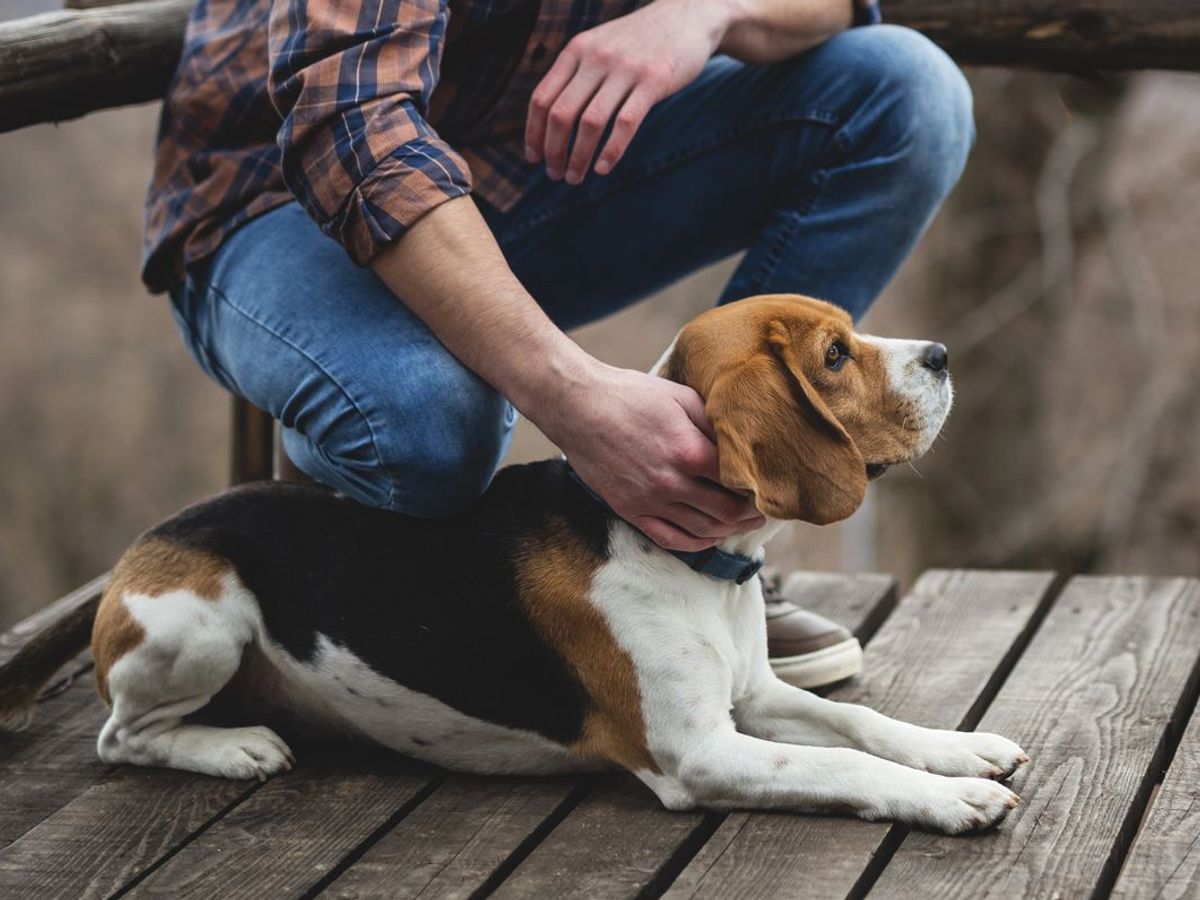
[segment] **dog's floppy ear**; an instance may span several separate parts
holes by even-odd
[[[706,412],[717,434],[721,482],[728,488],[752,492],[759,511],[775,519],[797,519],[825,525],[849,517],[863,501],[867,484],[864,459],[853,440],[821,399],[805,375],[792,338],[782,322],[772,321],[768,325],[764,350],[737,367],[715,377],[706,400]]]

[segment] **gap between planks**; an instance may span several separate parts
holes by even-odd
[[[1200,643],[1200,580],[1088,576],[1072,579],[981,721],[982,728],[1009,734],[1022,743],[1032,760],[1013,780],[1025,802],[1003,828],[969,841],[915,832],[906,838],[872,887],[871,897],[973,896],[1107,896],[1162,767],[1172,751],[1180,719],[1194,705],[1198,688],[1196,650]]]
[[[867,650],[864,674],[832,698],[863,703],[886,714],[927,726],[947,728],[970,725],[1025,649],[1058,594],[1053,574],[1039,573],[937,571],[925,573]],[[870,878],[871,867],[883,861],[905,832],[902,828],[852,819],[749,812],[732,814],[676,879],[665,879],[667,898],[734,896],[749,892],[756,897],[845,897]]]

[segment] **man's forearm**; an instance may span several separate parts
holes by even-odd
[[[790,57],[819,44],[850,26],[853,21],[853,0],[716,0],[727,5],[728,23],[719,48],[721,52],[750,63],[771,63]]]
[[[535,422],[547,414],[559,395],[583,385],[597,363],[552,323],[513,274],[470,196],[444,202],[417,221],[405,235],[377,256],[371,267],[398,298],[429,326],[453,355],[488,382]]]

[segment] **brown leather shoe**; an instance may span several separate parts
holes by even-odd
[[[862,652],[860,643],[847,629],[830,620],[801,608],[784,597],[780,591],[778,579],[764,577],[762,581],[766,612],[769,661],[776,675],[781,679],[797,687],[809,689],[824,686],[856,675],[862,670]]]

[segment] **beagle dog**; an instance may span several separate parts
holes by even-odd
[[[1020,747],[998,735],[926,729],[887,718],[869,709],[825,700],[776,679],[768,663],[760,579],[726,576],[660,549],[591,494],[561,460],[505,468],[477,504],[449,520],[420,520],[366,507],[326,489],[275,482],[244,486],[185,510],[142,535],[119,561],[95,617],[92,644],[98,688],[111,710],[97,747],[104,762],[170,767],[233,779],[264,778],[292,767],[293,753],[267,720],[359,736],[441,766],[478,773],[559,773],[624,766],[671,808],[849,811],[867,819],[893,819],[955,834],[997,823],[1019,801],[998,781],[1027,760]],[[831,524],[859,507],[870,478],[929,449],[953,399],[943,346],[857,335],[847,314],[821,301],[782,295],[750,298],[705,312],[681,331],[654,371],[697,390],[717,435],[721,483],[753,497],[769,523],[720,545],[722,558],[760,563],[764,545],[787,519]],[[217,726],[192,715],[218,707],[236,710],[244,727]]]

